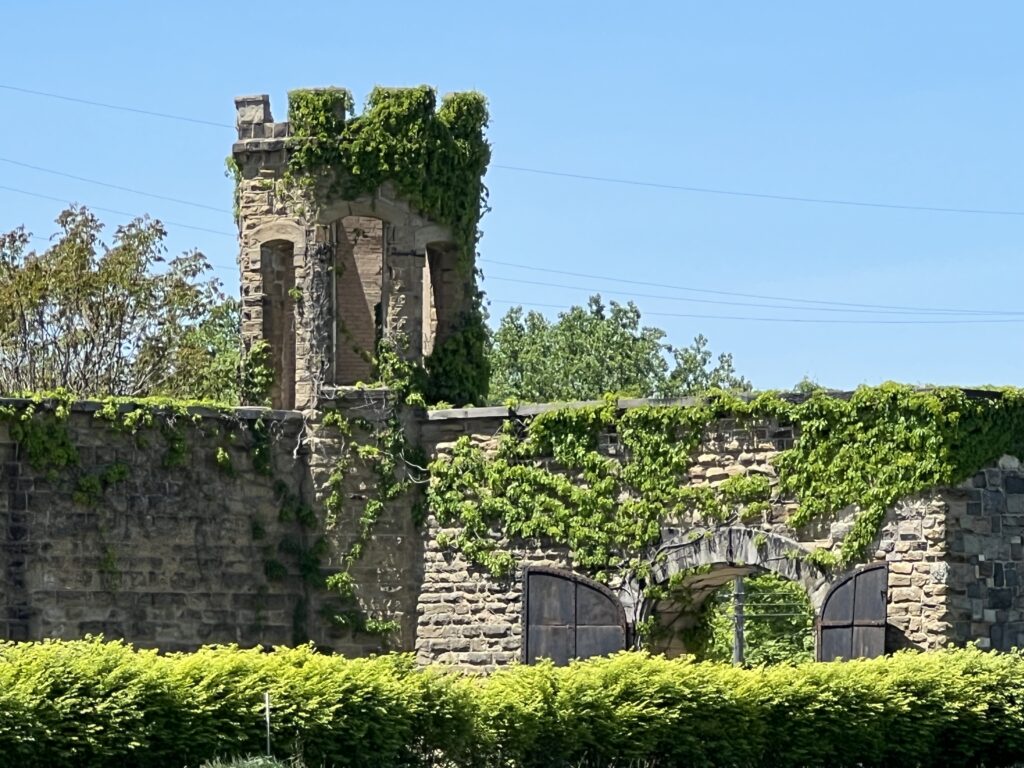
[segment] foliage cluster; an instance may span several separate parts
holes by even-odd
[[[41,253],[28,250],[28,236],[22,228],[0,236],[0,393],[65,389],[79,396],[137,396],[158,395],[238,402],[239,303],[224,297],[217,281],[203,279],[210,265],[202,254],[194,251],[166,260],[162,223],[142,217],[116,229],[112,245],[106,246],[100,239],[102,227],[96,217],[84,208],[70,207],[56,219],[60,230],[51,245]]]
[[[678,348],[666,343],[664,330],[641,325],[640,313],[633,301],[623,305],[613,301],[606,305],[599,295],[593,295],[586,307],[574,306],[551,322],[537,311],[523,312],[522,306],[510,309],[493,335],[490,352],[491,379],[488,393],[491,401],[550,402],[597,399],[610,392],[629,397],[675,397],[702,392],[712,388],[741,391],[750,390],[750,383],[735,373],[731,355],[721,354],[713,365],[707,339],[699,334],[690,347]]]
[[[353,660],[317,654],[309,647],[264,652],[223,646],[183,655],[134,650],[122,644],[87,641],[0,645],[0,749],[10,764],[33,768],[196,765],[264,751],[263,695],[270,693],[273,750],[279,757],[298,756],[316,766],[441,766],[473,768],[554,768],[585,765],[773,766],[992,766],[1011,765],[1024,758],[1024,658],[1019,654],[984,653],[973,649],[897,655],[868,661],[745,669],[627,652],[558,668],[545,664],[509,667],[487,678],[470,678],[417,668],[407,655]]]
[[[623,569],[643,575],[648,548],[658,541],[663,523],[686,518],[714,524],[745,513],[736,502],[763,512],[770,497],[795,497],[800,506],[787,522],[795,529],[854,505],[856,516],[837,553],[820,549],[811,555],[820,566],[854,562],[867,550],[882,524],[887,509],[902,499],[935,487],[957,484],[1004,454],[1024,454],[1024,390],[1010,389],[975,393],[953,388],[918,390],[896,383],[861,388],[846,400],[817,390],[803,400],[767,393],[748,401],[718,390],[693,406],[647,406],[618,411],[610,400],[606,406],[569,407],[543,413],[525,423],[510,421],[494,457],[464,438],[431,465],[430,506],[442,524],[459,525],[460,531],[450,543],[475,561],[499,573],[511,567],[510,555],[496,551],[493,529],[512,537],[546,538],[571,547],[577,565],[605,576],[610,569]],[[713,420],[726,416],[750,423],[767,420],[793,425],[799,435],[794,447],[777,455],[778,486],[773,489],[754,479],[714,487],[689,485],[687,472],[700,441]],[[616,456],[600,446],[613,435],[622,449]]]
[[[744,578],[745,604],[744,637],[746,663],[751,666],[812,661],[814,653],[814,611],[802,586],[771,573]],[[703,642],[692,647],[698,658],[728,663],[731,659],[734,630],[732,598],[734,587],[730,582],[706,600],[700,623]]]
[[[428,397],[464,403],[483,403],[487,387],[486,329],[481,297],[475,290],[475,260],[479,218],[487,203],[487,190],[482,181],[490,159],[490,147],[484,134],[489,117],[485,98],[477,92],[447,94],[438,106],[434,88],[423,86],[412,88],[375,88],[368,97],[364,110],[355,116],[353,98],[347,90],[336,88],[296,90],[289,93],[290,134],[287,181],[315,197],[321,193],[330,198],[354,199],[377,191],[384,182],[391,182],[405,199],[429,218],[450,228],[471,301],[450,337],[435,350],[426,362]]]

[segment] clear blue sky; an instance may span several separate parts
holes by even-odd
[[[677,185],[927,206],[1024,211],[1024,45],[1024,6],[1018,3],[831,3],[275,2],[5,2],[0,83],[231,124],[234,95],[269,92],[276,118],[284,119],[289,88],[345,85],[360,103],[373,85],[434,85],[441,91],[479,89],[490,99],[493,163]],[[493,317],[506,312],[508,300],[562,306],[583,302],[592,288],[621,301],[636,293],[747,302],[753,299],[680,292],[671,286],[873,304],[1024,312],[1024,218],[837,206],[694,193],[545,176],[492,168],[487,177],[493,211],[484,218],[481,252]],[[219,211],[151,199],[0,162],[0,185],[231,233],[231,184],[222,174],[233,130],[123,113],[0,89],[0,157],[211,206]],[[683,345],[701,331],[760,388],[789,387],[805,375],[841,388],[893,379],[915,383],[1024,384],[1023,322],[943,325],[802,324],[663,316],[652,313],[846,319],[947,319],[934,316],[815,313],[637,297],[646,320]],[[51,235],[59,203],[0,189],[0,230],[24,224],[38,235]],[[171,250],[199,247],[216,264],[228,290],[237,291],[233,238],[169,225]],[[498,266],[490,260],[656,283],[647,287]],[[575,287],[545,287],[500,281],[499,276]],[[99,212],[112,225],[126,217]]]

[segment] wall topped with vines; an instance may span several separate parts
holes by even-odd
[[[1006,454],[1024,454],[1024,389],[969,391],[956,388],[920,389],[889,383],[842,395],[820,391],[805,398],[768,393],[746,400],[718,391],[693,404],[619,408],[615,402],[549,410],[533,417],[508,419],[492,451],[466,437],[458,439],[430,464],[429,505],[439,524],[458,531],[442,543],[496,574],[510,574],[516,563],[497,537],[553,540],[571,549],[575,565],[604,579],[617,575],[646,575],[652,551],[667,526],[711,529],[718,525],[739,523],[768,528],[782,521],[800,540],[800,531],[852,509],[852,524],[831,547],[813,550],[808,557],[819,566],[844,567],[865,559],[889,509],[899,501],[938,487],[956,485]],[[768,465],[708,476],[700,465],[702,448],[724,418],[739,425],[789,427],[796,438],[772,449]]]

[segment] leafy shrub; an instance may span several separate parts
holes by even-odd
[[[0,645],[0,763],[21,768],[157,768],[204,765],[208,768],[297,768],[305,766],[448,766],[452,768],[643,765],[672,766],[936,766],[1006,766],[1024,759],[1024,655],[991,654],[972,649],[921,654],[905,653],[871,661],[739,669],[724,665],[625,653],[557,668],[547,664],[509,667],[483,679],[418,669],[407,654],[353,660],[318,654],[309,647],[264,652],[223,646],[164,656],[120,643],[89,640]],[[271,696],[273,758],[260,757],[265,743],[263,693]]]

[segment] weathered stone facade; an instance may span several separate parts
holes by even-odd
[[[189,429],[186,465],[164,468],[168,447],[158,433],[141,437],[124,433],[93,417],[97,408],[84,404],[72,411],[65,426],[79,458],[75,467],[34,469],[22,445],[10,437],[9,424],[0,426],[0,464],[3,491],[0,495],[0,525],[4,540],[0,552],[0,637],[18,640],[98,634],[128,638],[141,645],[171,650],[194,648],[198,643],[233,642],[246,643],[291,643],[303,591],[294,579],[268,580],[264,571],[270,558],[289,559],[275,549],[282,540],[299,534],[294,524],[279,521],[276,482],[253,471],[250,448],[236,422],[212,413],[203,414],[200,425]],[[281,449],[272,456],[277,483],[296,493],[302,482],[289,455]],[[84,478],[98,476],[116,466],[124,476],[93,499],[83,498]],[[278,413],[282,447],[294,443],[301,430],[301,418]],[[219,447],[231,461],[230,473],[216,459]],[[255,420],[259,413],[240,414],[240,420]]]
[[[77,403],[61,428],[76,460],[52,467],[34,460],[26,437],[13,434],[11,417],[0,422],[0,639],[73,638],[95,632],[166,650],[190,649],[206,643],[287,644],[311,640],[325,650],[361,655],[389,648],[414,651],[420,660],[485,671],[523,656],[523,574],[528,565],[573,569],[572,552],[549,541],[509,541],[492,534],[516,564],[511,577],[496,578],[444,543],[453,536],[423,504],[424,470],[401,448],[370,437],[397,428],[404,446],[422,449],[428,460],[445,456],[460,437],[493,452],[508,418],[527,419],[555,405],[422,411],[397,402],[389,390],[350,386],[373,378],[371,357],[381,337],[401,339],[403,354],[417,364],[448,338],[474,296],[473,272],[461,263],[451,232],[403,201],[389,182],[359,199],[318,198],[315,205],[286,180],[290,124],[272,120],[267,95],[236,99],[238,135],[232,154],[237,169],[243,340],[248,349],[266,341],[275,381],[270,399],[278,410],[196,411],[132,433],[96,417],[99,404]],[[887,563],[886,648],[931,648],[972,641],[997,650],[1024,644],[1024,599],[1019,574],[1024,565],[1024,470],[1017,458],[1006,457],[957,488],[937,488],[890,508],[863,563]],[[842,573],[827,573],[807,557],[815,550],[837,551],[857,512],[852,508],[796,531],[789,525],[796,503],[778,492],[773,459],[800,439],[789,424],[721,419],[706,433],[692,457],[688,485],[715,487],[732,477],[760,475],[774,488],[768,508],[753,519],[740,508],[716,523],[686,512],[663,523],[650,583],[612,583],[632,625],[657,615],[685,627],[710,594],[737,575],[770,571],[802,585],[816,611]],[[689,593],[686,606],[663,594],[648,599],[644,587],[667,585],[675,577]],[[621,458],[622,447],[612,433],[600,445],[606,457]],[[670,654],[687,650],[677,636],[658,648]],[[165,427],[182,437],[171,462]],[[647,401],[619,400],[619,410],[648,405]],[[401,479],[403,492],[380,495]],[[394,463],[372,463],[384,451]]]
[[[0,551],[0,638],[21,639],[103,634],[171,651],[216,642],[287,644],[309,638],[325,649],[356,655],[392,648],[415,651],[419,659],[484,670],[520,658],[523,643],[522,574],[528,564],[573,568],[568,550],[544,541],[503,541],[518,563],[513,576],[499,580],[442,544],[446,533],[428,510],[417,526],[415,490],[386,503],[358,560],[349,567],[361,611],[396,622],[386,637],[339,626],[330,619],[336,599],[323,587],[323,578],[341,570],[368,501],[374,497],[378,477],[359,463],[343,463],[340,482],[331,482],[354,438],[322,423],[327,411],[369,424],[393,415],[387,391],[350,389],[310,414],[244,409],[232,415],[206,411],[186,426],[187,458],[180,466],[166,466],[167,445],[156,429],[130,435],[95,417],[96,405],[78,404],[66,422],[78,464],[58,470],[33,468],[24,446],[0,425],[2,547]],[[933,648],[971,641],[1004,650],[1024,642],[1024,601],[1018,573],[1024,566],[1024,470],[1015,458],[1007,457],[962,485],[903,501],[889,510],[868,562],[888,562],[887,648]],[[830,584],[844,574],[826,574],[802,558],[815,547],[835,548],[849,529],[852,509],[797,533],[785,526],[793,504],[774,498],[771,511],[754,521],[731,520],[712,529],[683,519],[666,522],[655,584],[683,570],[697,603],[735,575],[771,571],[802,584],[817,610]],[[764,424],[744,427],[724,420],[696,451],[691,483],[716,483],[741,472],[774,476],[771,457],[797,439],[785,425]],[[459,437],[468,436],[484,449],[494,449],[508,410],[491,408],[430,412],[401,411],[406,436],[433,456],[443,455]],[[629,620],[681,610],[670,602],[645,601],[635,584],[618,584]],[[259,419],[271,426],[269,475],[254,466],[251,425]],[[116,465],[124,470],[95,499],[83,498],[83,477],[99,477]],[[287,504],[308,505],[314,520],[304,526],[282,511]],[[325,513],[329,494],[342,494],[342,513],[334,520]],[[546,406],[521,407],[519,417],[532,415]],[[315,562],[303,559],[321,541]],[[686,648],[670,644],[662,650],[678,653]]]
[[[886,648],[934,649],[953,643],[977,642],[983,647],[1024,646],[1024,597],[1018,585],[1024,517],[1024,471],[1017,460],[1006,456],[997,467],[986,469],[962,487],[938,489],[922,497],[904,500],[889,510],[866,563],[888,563]],[[563,549],[537,546],[535,542],[505,542],[520,561],[514,578],[497,582],[461,556],[436,545],[437,536],[453,534],[428,517],[424,579],[419,604],[420,621],[416,649],[422,661],[441,659],[469,668],[503,663],[520,651],[523,628],[521,612],[522,570],[533,563],[572,566],[570,554]],[[853,508],[796,532],[785,523],[796,507],[791,499],[773,498],[772,509],[759,520],[709,527],[691,520],[666,521],[661,548],[668,553],[664,563],[655,568],[654,582],[665,583],[675,572],[703,571],[685,580],[694,601],[675,625],[684,629],[704,600],[736,576],[769,571],[802,584],[817,612],[831,585],[845,574],[828,574],[803,559],[815,548],[836,551],[852,524]],[[762,474],[775,481],[772,458],[799,438],[789,426],[769,423],[743,426],[722,419],[700,445],[691,470],[691,483],[715,485],[738,474]],[[459,437],[466,436],[485,450],[494,450],[506,413],[503,409],[469,409],[431,413],[422,430],[425,444],[433,446],[434,455],[444,455]],[[619,594],[634,622],[654,612],[672,621],[681,609],[670,601],[645,601],[636,585],[619,585]],[[677,635],[659,649],[673,654],[685,651]],[[529,416],[548,406],[521,407],[521,415]],[[623,407],[638,405],[643,401],[620,401]]]
[[[286,182],[290,123],[273,121],[268,95],[236,98],[238,138],[232,149],[237,174],[236,204],[239,223],[243,342],[248,350],[258,341],[268,342],[276,382],[271,396],[275,408],[310,409],[328,389],[369,381],[373,373],[369,362],[382,336],[398,339],[408,360],[419,362],[449,336],[473,296],[473,269],[460,264],[451,232],[404,201],[389,181],[372,193],[348,201],[328,194],[312,201],[304,190]]]

